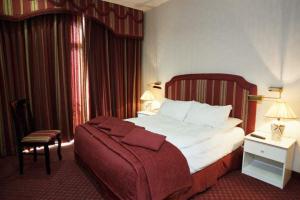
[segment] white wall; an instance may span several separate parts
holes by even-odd
[[[160,6],[147,12],[145,16],[145,33],[143,53],[143,85],[145,90],[148,83],[158,80],[164,83],[175,75],[190,73],[230,73],[240,75],[258,86],[259,94],[270,96],[277,96],[266,89],[270,86],[284,86],[283,96],[290,104],[298,116],[300,115],[300,0],[172,0]],[[294,170],[300,172],[300,122],[296,120],[287,124],[286,134],[293,137],[297,138],[298,142],[294,164]],[[257,129],[268,130],[270,121],[263,116],[272,103],[265,101],[258,105],[257,120]],[[163,91],[155,93],[158,98],[163,97]]]

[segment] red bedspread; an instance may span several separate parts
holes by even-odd
[[[122,137],[116,137],[108,134],[96,128],[100,124],[94,123],[92,124],[85,124],[77,127],[75,135],[75,152],[89,167],[104,184],[117,196],[121,199],[150,199],[155,200],[164,199],[178,193],[186,191],[192,184],[192,180],[186,160],[180,151],[173,145],[166,141],[162,145],[158,151],[154,151],[146,148],[129,145],[121,142]]]

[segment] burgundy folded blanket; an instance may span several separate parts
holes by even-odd
[[[131,130],[135,128],[134,124],[130,122],[124,121],[120,119],[112,117],[109,117],[104,121],[96,126],[99,129],[110,135],[116,136],[123,137],[128,134]]]
[[[165,136],[150,132],[144,129],[139,128],[135,128],[132,130],[121,140],[122,142],[130,145],[137,146],[153,150],[158,151],[162,145],[165,141]]]
[[[98,178],[105,181],[110,190],[115,193],[122,199],[133,199],[127,196],[134,196],[134,199],[145,199],[160,200],[185,191],[191,187],[192,183],[192,179],[186,159],[176,147],[170,143],[157,137],[150,139],[156,143],[162,143],[158,151],[152,151],[148,149],[126,144],[119,139],[112,137],[108,134],[98,134],[104,131],[93,125],[87,123],[76,128],[75,139],[75,152],[79,155],[83,155],[87,156],[91,155],[104,157],[114,159],[110,161],[96,163],[90,159],[84,158],[88,164],[97,175]],[[86,148],[87,143],[81,144],[80,141],[85,140],[91,141],[92,137],[99,147],[95,148]],[[152,134],[142,130],[133,125],[135,129],[132,134]],[[123,140],[132,142],[132,136],[128,135]],[[138,140],[133,143],[142,142],[142,138],[138,137]],[[83,132],[94,137],[87,136],[86,137],[81,133]],[[94,153],[91,149],[100,149]],[[104,163],[116,163],[112,165],[108,165]],[[120,158],[110,158],[117,155]],[[124,188],[117,188],[122,184]],[[117,174],[129,174],[124,176]],[[81,148],[85,148],[82,152],[81,154]],[[119,125],[115,123],[113,124],[118,127]],[[93,160],[98,160],[96,156]],[[90,154],[85,151],[91,151]],[[126,165],[121,163],[123,162],[127,163]],[[131,174],[133,173],[137,174],[134,176]],[[122,124],[121,119],[120,124]],[[125,171],[120,171],[121,169]],[[128,136],[129,138],[125,139]]]
[[[103,116],[99,116],[95,118],[94,118],[87,122],[88,124],[95,125],[102,123],[108,119],[108,117]]]
[[[143,127],[135,126],[132,122],[124,121],[120,119],[112,117],[98,117],[95,119],[91,120],[93,123],[89,122],[89,124],[97,124],[97,129],[99,129],[109,135],[121,137],[125,137],[121,141],[129,145],[137,146],[145,148],[152,150],[159,150],[159,149],[165,140],[165,136],[153,133],[144,129]]]

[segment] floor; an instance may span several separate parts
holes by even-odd
[[[0,158],[0,200],[16,200],[25,199],[23,200],[52,199],[64,200],[73,199],[92,200],[105,199],[101,194],[101,190],[81,169],[74,160],[73,149],[73,145],[62,148],[63,157],[63,161],[58,161],[57,157],[55,153],[56,149],[51,149],[51,163],[52,171],[51,175],[46,175],[43,157],[40,157],[36,163],[33,162],[32,157],[27,157],[25,162],[24,175],[20,176],[18,173],[18,165],[16,157],[12,157]],[[242,174],[238,170],[228,174],[219,181],[215,186],[207,191],[196,196],[192,200],[234,199],[235,200],[278,200],[300,200],[300,177],[298,176],[292,178],[284,190],[279,189],[275,187],[255,179]]]

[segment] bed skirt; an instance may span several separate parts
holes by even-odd
[[[208,166],[192,175],[193,181],[192,189],[191,187],[188,191],[189,192],[184,193],[173,199],[180,200],[184,200],[188,199],[197,194],[205,191],[217,183],[218,179],[220,178],[229,172],[233,170],[236,170],[241,168],[243,150],[241,146],[239,148],[227,155]]]
[[[217,183],[218,179],[225,175],[227,173],[233,170],[240,169],[242,160],[242,155],[243,151],[241,146],[239,148],[227,155],[208,166],[192,175],[193,180],[193,184],[191,188],[187,192],[183,194],[176,194],[169,198],[173,200],[185,200],[190,198],[197,194],[205,191]],[[104,199],[119,200],[119,198],[113,194],[107,185],[106,185],[99,179],[97,177],[84,161],[82,161],[78,155],[74,151],[75,159],[77,162],[93,180],[95,180],[101,191],[100,193]]]

